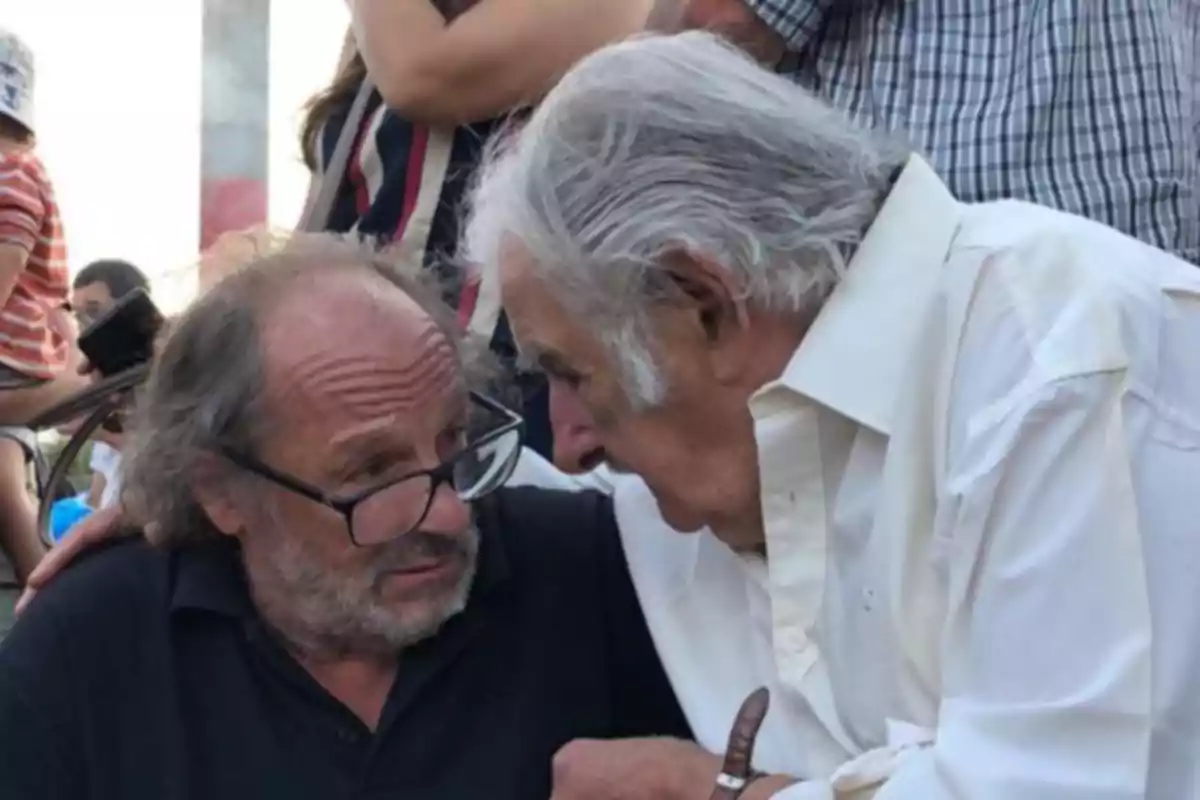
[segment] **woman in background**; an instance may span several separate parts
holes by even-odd
[[[338,73],[331,85],[310,102],[301,136],[304,155],[316,182],[335,147],[363,78],[369,73],[377,89],[361,125],[328,227],[339,232],[352,231],[398,244],[443,277],[449,302],[458,309],[461,322],[491,339],[493,350],[509,364],[515,354],[510,333],[494,296],[478,297],[478,283],[463,283],[463,270],[454,260],[462,202],[486,141],[506,116],[536,103],[575,61],[598,47],[641,30],[649,10],[648,0],[432,0],[352,0],[352,28]],[[545,385],[538,377],[521,374],[528,447],[550,456],[551,442]]]

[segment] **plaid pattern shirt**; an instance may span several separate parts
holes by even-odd
[[[920,146],[960,200],[1025,199],[1089,217],[1200,264],[1200,1],[1186,0],[744,0],[786,42],[790,53],[782,68],[864,124],[904,133]]]

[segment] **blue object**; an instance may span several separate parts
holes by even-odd
[[[51,506],[50,521],[50,535],[53,542],[58,543],[74,525],[90,515],[93,511],[82,497],[72,497],[57,501]]]

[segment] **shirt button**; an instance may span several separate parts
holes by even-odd
[[[865,588],[862,592],[862,605],[864,611],[872,611],[875,603],[875,593],[873,589]]]
[[[356,731],[348,728],[342,728],[338,730],[337,735],[338,740],[347,745],[354,745],[358,744],[360,737]]]

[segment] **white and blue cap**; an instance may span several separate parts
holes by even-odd
[[[31,131],[35,131],[34,118],[34,59],[32,51],[18,36],[0,27],[0,114],[8,117]]]

